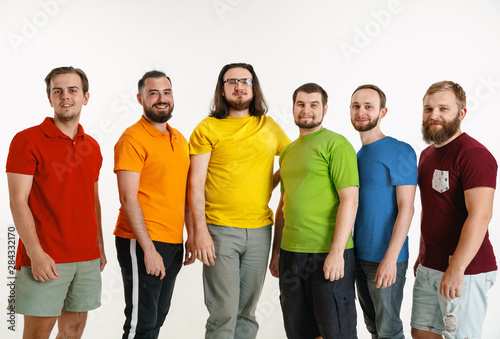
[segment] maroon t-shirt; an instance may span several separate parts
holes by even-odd
[[[445,272],[449,262],[449,256],[453,254],[457,246],[464,223],[468,215],[465,203],[464,191],[476,187],[489,187],[496,188],[497,162],[490,152],[481,143],[464,133],[443,147],[437,148],[432,145],[425,149],[421,154],[418,167],[418,184],[420,189],[422,208],[421,232],[423,244],[420,254],[420,262],[423,266]],[[494,252],[487,232],[484,240],[478,252],[467,268],[464,274],[477,274],[497,270]]]

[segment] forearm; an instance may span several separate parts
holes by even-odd
[[[275,189],[280,182],[280,169],[278,169],[273,175],[273,190]]]
[[[396,219],[393,230],[390,242],[384,257],[384,259],[389,260],[396,262],[398,258],[409,231],[410,226],[413,215],[413,209],[407,209],[409,210],[402,211],[400,210]]]
[[[38,253],[43,250],[38,237],[34,220],[32,213],[27,203],[17,202],[11,202],[10,206],[13,218],[14,223],[17,231],[23,243],[27,253],[30,258]]]
[[[150,250],[155,249],[154,245],[148,232],[141,206],[137,198],[128,198],[122,202],[122,207],[126,217],[129,225],[136,239],[139,243],[144,252]]]
[[[193,220],[195,226],[193,226],[195,230],[205,229],[207,228],[205,212],[205,198],[204,187],[201,187],[201,185],[190,184],[189,191],[189,205]]]
[[[188,237],[189,238],[195,237],[194,236],[195,232],[194,221],[192,213],[189,204],[187,196],[186,195],[185,210],[185,225]]]
[[[342,254],[344,251],[348,241],[353,229],[358,205],[357,192],[357,186],[355,198],[353,194],[348,200],[347,198],[341,199],[338,210],[337,215],[334,234],[331,246],[330,253],[337,254]]]
[[[284,219],[283,212],[283,202],[282,197],[277,208],[275,217],[274,234],[273,244],[272,249],[272,253],[275,255],[279,255],[280,250],[281,246],[283,230],[285,221]]]

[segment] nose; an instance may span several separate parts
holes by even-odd
[[[430,114],[430,118],[433,120],[436,120],[439,116],[440,118],[439,109],[440,108],[435,107],[437,108],[433,108]]]

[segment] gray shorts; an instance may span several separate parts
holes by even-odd
[[[84,312],[98,308],[101,304],[101,288],[100,259],[96,259],[91,261],[59,264],[55,264],[59,274],[59,278],[54,280],[42,282],[35,280],[30,266],[24,266],[16,273],[15,300],[9,307],[13,307],[16,313],[30,316],[49,317],[57,316],[61,315],[61,310],[72,312]]]

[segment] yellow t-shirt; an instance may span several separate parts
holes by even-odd
[[[211,152],[205,187],[205,208],[207,223],[242,228],[257,228],[273,223],[273,212],[268,206],[272,191],[274,157],[280,155],[282,150],[291,141],[280,126],[271,118],[265,115],[258,117],[249,115],[241,118],[228,117],[223,119],[211,117],[205,119],[196,126],[190,138],[190,154],[196,155]]]
[[[115,146],[115,162],[114,171],[123,170],[139,172],[140,176],[138,199],[142,209],[148,231],[152,240],[168,243],[183,243],[184,214],[186,185],[189,166],[189,148],[186,140],[181,133],[167,124],[169,133],[163,133],[150,124],[145,118],[141,117],[139,121],[125,130]],[[122,238],[135,239],[121,206],[114,234]]]

